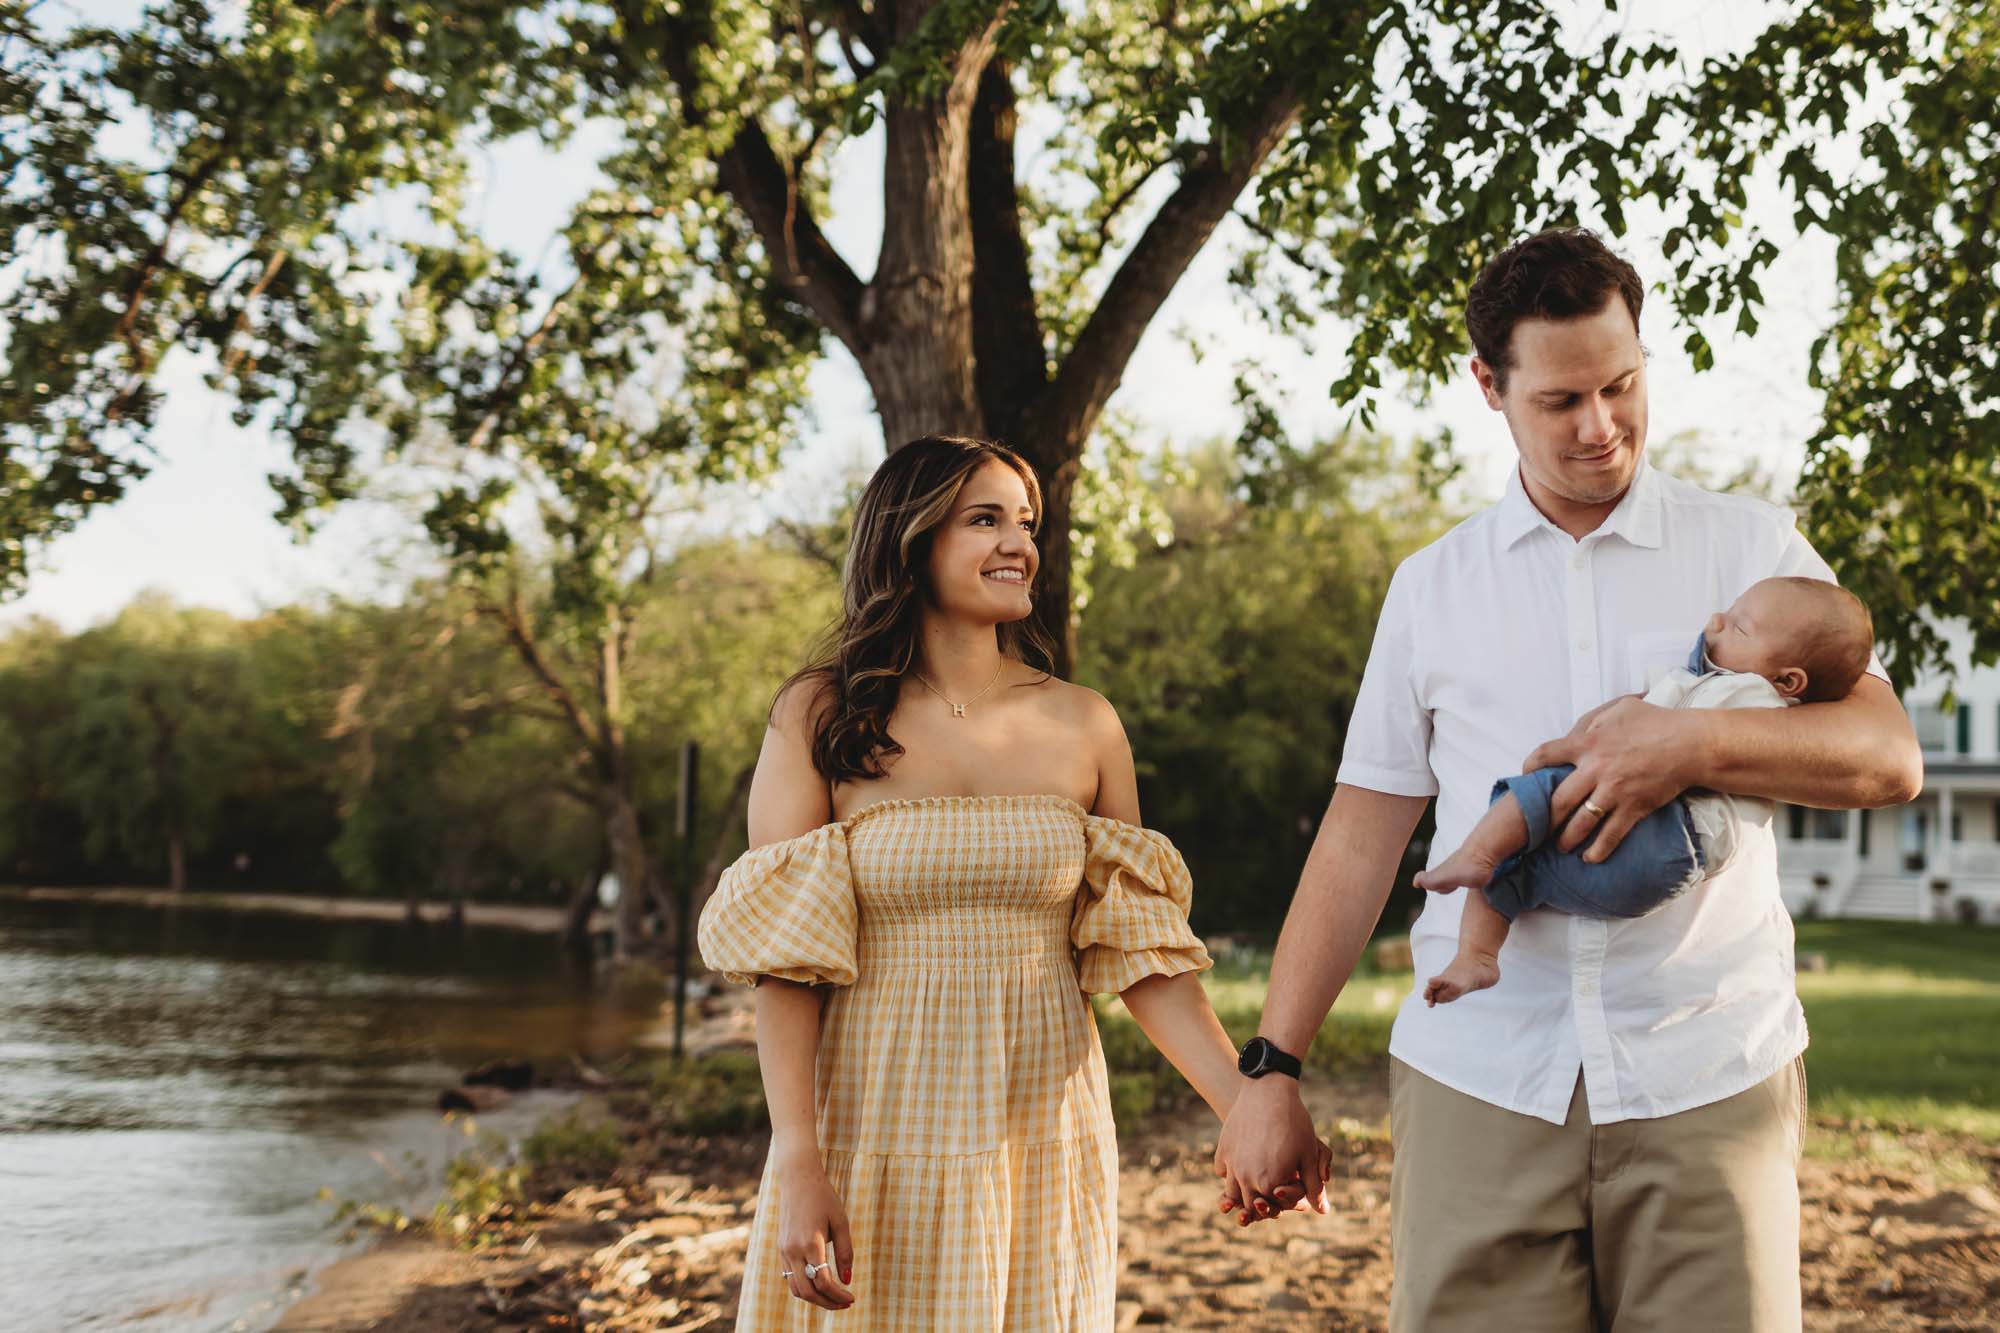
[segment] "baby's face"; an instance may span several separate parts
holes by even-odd
[[[1728,670],[1756,674],[1771,678],[1797,662],[1793,647],[1796,620],[1777,586],[1763,583],[1752,586],[1727,609],[1712,616],[1705,627],[1704,635],[1708,657],[1718,666]]]

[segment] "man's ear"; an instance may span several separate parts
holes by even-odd
[[[1475,378],[1490,409],[1500,411],[1502,407],[1497,377],[1491,366],[1476,354],[1470,360],[1470,367]]]
[[[1774,673],[1769,679],[1782,697],[1788,700],[1795,699],[1801,696],[1808,683],[1807,673],[1800,667],[1785,667]]]

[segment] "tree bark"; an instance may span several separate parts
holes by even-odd
[[[857,357],[874,393],[887,441],[892,448],[920,436],[937,433],[978,434],[986,425],[976,389],[972,294],[974,263],[968,182],[971,122],[983,75],[993,57],[997,19],[960,49],[951,80],[941,96],[892,104],[885,115],[884,224],[878,267],[861,301],[863,348]]]
[[[168,889],[177,894],[184,892],[187,886],[186,869],[186,851],[185,838],[179,830],[172,830],[168,836]]]
[[[600,855],[587,876],[572,891],[566,904],[562,937],[566,946],[578,948],[588,943],[590,918],[595,905],[596,891],[610,865],[608,852]]]
[[[613,868],[619,880],[619,894],[614,913],[614,960],[622,962],[636,958],[644,938],[644,920],[648,884],[647,861],[637,808],[622,783],[608,783],[602,793],[606,838]]]

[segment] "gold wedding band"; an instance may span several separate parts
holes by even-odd
[[[1605,808],[1598,805],[1592,800],[1586,798],[1582,803],[1583,809],[1595,816],[1601,818],[1606,814]]]

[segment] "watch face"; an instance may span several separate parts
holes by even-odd
[[[1240,1052],[1238,1063],[1239,1072],[1246,1076],[1254,1076],[1263,1066],[1267,1041],[1259,1036],[1250,1040]]]

